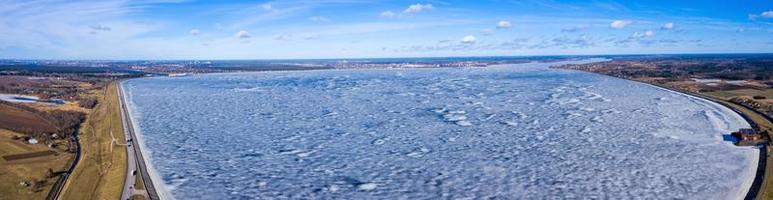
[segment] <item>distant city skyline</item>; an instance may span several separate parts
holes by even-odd
[[[386,1],[330,0],[240,1],[195,1],[173,0],[111,1],[0,1],[0,59],[293,59],[406,57],[564,55],[711,53],[773,53],[773,2],[765,0],[711,1],[539,1],[534,0],[516,1],[497,0],[483,1]]]

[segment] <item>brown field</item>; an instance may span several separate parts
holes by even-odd
[[[39,110],[46,111],[54,110],[75,111],[85,113],[89,113],[89,109],[84,108],[79,106],[77,103],[78,102],[66,101],[66,103],[61,105],[56,105],[40,103],[26,103],[25,105]]]
[[[34,113],[21,109],[11,106],[0,104],[0,128],[16,130],[41,130],[47,132],[54,132],[58,130],[55,126],[49,123],[44,119],[38,115]]]
[[[109,84],[104,93],[97,94],[99,103],[91,112],[88,118],[81,128],[80,137],[80,141],[82,149],[82,159],[65,185],[62,199],[82,200],[83,199],[118,199],[122,190],[125,177],[126,167],[126,151],[124,146],[114,145],[112,141],[111,131],[115,137],[115,140],[122,143],[125,141],[121,121],[116,87],[116,83]]]
[[[52,150],[45,150],[43,151],[39,151],[24,153],[7,155],[3,155],[2,158],[7,161],[12,161],[16,160],[34,158],[52,155],[56,155],[58,153]]]
[[[34,191],[19,184],[23,181],[28,181],[45,178],[46,173],[49,168],[56,172],[66,170],[73,158],[73,154],[62,152],[56,149],[52,150],[43,144],[27,144],[19,140],[14,140],[10,138],[13,136],[21,136],[22,134],[3,129],[0,129],[0,155],[4,156],[9,155],[15,155],[38,152],[53,151],[58,153],[36,156],[38,157],[9,161],[0,158],[0,195],[0,200],[46,199],[45,198],[53,183],[57,179],[53,178],[47,179],[47,183],[40,190]]]
[[[145,196],[141,195],[135,195],[131,197],[132,199],[133,200],[144,200],[146,199]]]

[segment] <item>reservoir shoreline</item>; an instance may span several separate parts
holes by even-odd
[[[743,118],[753,129],[758,130],[758,126],[756,124],[749,116],[724,102],[715,98],[700,94],[675,88],[671,88],[637,80],[624,78],[586,71],[573,69],[560,69],[563,70],[568,70],[605,76],[613,78],[631,81],[668,91],[677,93],[709,102],[714,103],[731,110]],[[767,145],[762,145],[759,149],[757,165],[752,182],[743,198],[745,200],[755,200],[762,189],[762,184],[765,178],[765,171],[767,164]]]
[[[162,200],[169,199],[174,199],[174,197],[170,194],[166,185],[161,177],[155,169],[152,163],[152,159],[150,149],[145,144],[140,126],[137,125],[137,120],[134,120],[136,114],[134,112],[132,107],[130,97],[126,92],[123,83],[131,79],[117,81],[117,88],[120,94],[119,98],[122,114],[122,115],[126,117],[124,125],[129,127],[124,128],[130,132],[128,135],[132,136],[134,140],[132,143],[135,143],[134,147],[137,158],[138,157],[142,159],[135,159],[137,163],[126,163],[129,164],[135,164],[140,167],[140,173],[149,178],[144,185],[147,187],[146,190],[153,191],[154,195],[151,195],[151,199],[157,198]],[[126,177],[130,179],[135,177]]]

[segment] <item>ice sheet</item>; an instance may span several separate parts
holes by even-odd
[[[290,72],[269,72],[145,78],[127,81],[125,85],[136,122],[151,153],[152,163],[173,195],[180,199],[274,199],[278,198],[349,199],[432,199],[445,198],[572,199],[580,198],[629,199],[721,199],[738,198],[748,190],[756,168],[758,149],[735,147],[721,136],[741,127],[748,127],[741,117],[716,104],[642,84],[583,72],[546,69],[547,64],[531,63],[485,68],[436,69],[333,70]]]

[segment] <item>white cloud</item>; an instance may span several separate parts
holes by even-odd
[[[745,28],[738,28],[736,31],[736,32],[741,33],[741,32],[745,32]]]
[[[251,35],[246,31],[242,30],[238,32],[234,35],[235,38],[240,39],[246,39],[251,37]]]
[[[773,11],[765,11],[758,15],[756,14],[749,14],[748,17],[751,20],[756,20],[756,19],[761,17],[762,18],[773,18]]]
[[[431,4],[422,4],[418,3],[420,4],[415,4],[411,5],[402,12],[405,13],[416,13],[421,12],[425,10],[429,10],[434,9],[433,5]]]
[[[644,36],[642,33],[638,32],[634,32],[630,37],[631,38],[640,38]]]
[[[773,18],[773,11],[766,11],[762,13],[761,12],[760,16],[766,18]]]
[[[666,30],[670,30],[674,28],[674,23],[670,22],[665,24],[661,27],[661,29]]]
[[[324,17],[318,16],[314,16],[307,18],[312,21],[325,22],[329,22],[330,20]]]
[[[461,41],[461,43],[468,44],[472,44],[476,42],[476,37],[472,36],[473,35],[470,35],[463,37]]]
[[[385,17],[392,17],[396,15],[394,12],[390,11],[385,11],[381,13],[380,16]]]
[[[632,23],[632,21],[624,20],[614,20],[614,21],[610,23],[610,27],[616,29],[620,29],[624,28]]]
[[[190,34],[196,36],[200,34],[202,32],[198,29],[191,29],[189,32]]]
[[[508,21],[501,21],[497,23],[497,28],[500,29],[507,29],[512,27],[512,24]]]
[[[651,30],[650,30],[643,33],[637,32],[635,32],[628,38],[632,39],[636,39],[648,37],[652,37],[655,36],[655,32]]]

